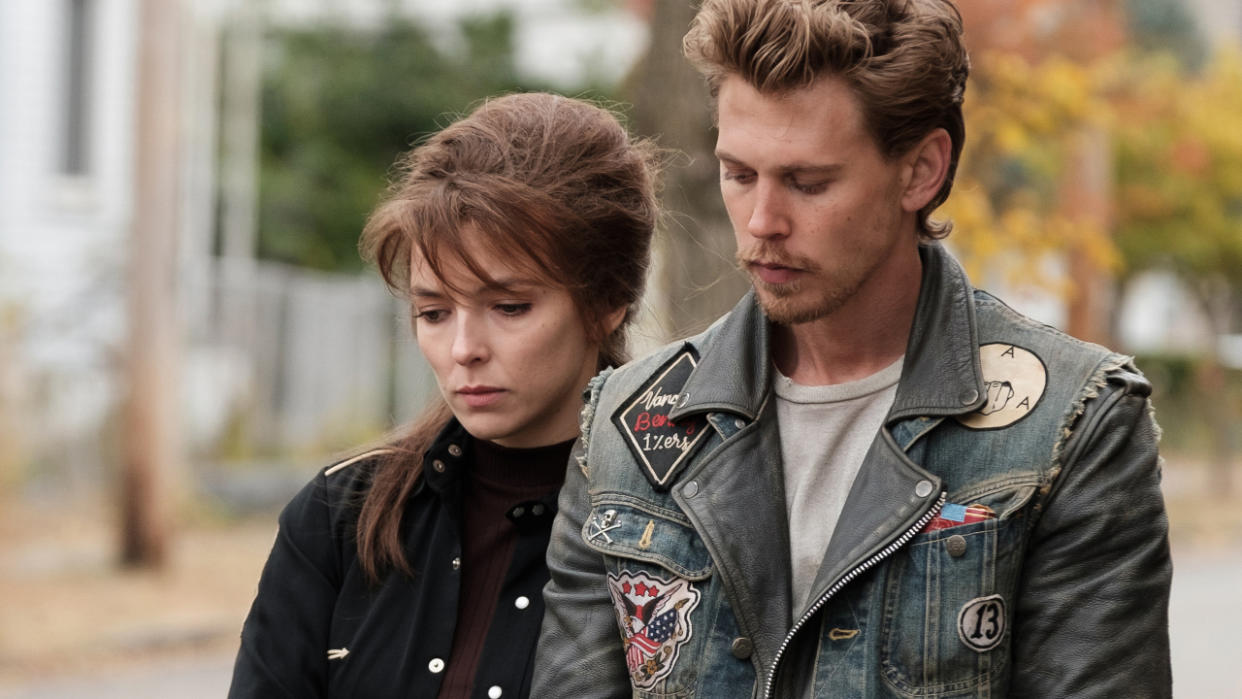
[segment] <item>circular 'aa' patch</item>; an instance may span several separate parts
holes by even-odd
[[[1005,601],[1000,594],[969,600],[960,610],[957,623],[959,637],[966,646],[977,652],[985,652],[998,646],[1003,639],[1006,624]]]
[[[994,429],[1009,426],[1026,416],[1034,409],[1044,392],[1047,381],[1047,370],[1040,358],[1030,351],[1012,344],[995,343],[980,346],[980,360],[987,400],[982,407],[974,413],[956,418],[964,426],[974,429]]]

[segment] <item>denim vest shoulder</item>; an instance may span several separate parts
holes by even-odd
[[[1061,457],[1087,402],[1096,397],[1106,384],[1110,373],[1132,368],[1130,358],[1069,336],[1049,326],[1020,315],[987,292],[975,290],[974,295],[981,370],[984,388],[983,405],[972,413],[934,420],[923,418],[901,421],[890,427],[898,442],[904,445],[910,458],[941,478],[950,503],[973,501],[997,492],[1009,492],[1013,499],[995,514],[1001,518],[1055,478],[1059,470]]]

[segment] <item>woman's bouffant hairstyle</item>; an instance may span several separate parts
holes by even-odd
[[[657,150],[649,140],[632,139],[613,113],[589,102],[545,93],[523,93],[489,99],[397,160],[399,175],[367,222],[359,244],[364,258],[375,263],[389,287],[401,295],[409,291],[411,255],[415,252],[447,287],[443,271],[454,260],[487,284],[494,284],[471,253],[482,248],[536,279],[568,290],[592,341],[600,346],[600,368],[625,362],[626,327],[642,293],[659,209],[656,196]],[[438,400],[394,443],[380,463],[360,511],[357,532],[358,556],[365,572],[374,581],[391,569],[412,573],[402,551],[399,530],[404,505],[418,483],[424,453],[452,416],[446,404]],[[607,316],[618,308],[627,308],[626,320],[613,332],[606,329]]]
[[[960,13],[950,0],[705,0],[682,43],[685,55],[706,78],[714,96],[727,76],[736,74],[762,93],[773,94],[804,88],[826,75],[844,79],[858,98],[866,124],[886,158],[904,154],[935,128],[945,128],[951,139],[951,158],[947,178],[934,198],[917,213],[920,236],[937,239],[949,234],[952,223],[929,220],[932,212],[949,197],[965,136],[962,105],[969,68]]]

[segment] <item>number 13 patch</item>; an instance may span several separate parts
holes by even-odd
[[[960,610],[957,623],[959,637],[966,646],[978,652],[986,652],[998,646],[1004,637],[1006,620],[1005,602],[1001,594],[971,599]]]

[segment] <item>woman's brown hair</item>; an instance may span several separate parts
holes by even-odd
[[[417,252],[443,284],[446,259],[458,262],[486,283],[493,282],[470,255],[461,231],[469,226],[472,243],[569,292],[593,342],[600,346],[600,368],[625,362],[625,329],[643,289],[657,216],[655,147],[647,141],[632,139],[611,112],[588,102],[544,93],[522,93],[491,99],[398,159],[398,176],[362,231],[360,246],[364,258],[375,263],[389,287],[399,294],[408,294],[411,255]],[[358,557],[364,570],[374,581],[391,569],[413,574],[403,554],[399,531],[404,505],[419,483],[424,452],[453,416],[446,403],[437,399],[382,456],[360,511],[357,532]],[[626,320],[609,333],[605,319],[619,308],[627,308]]]

